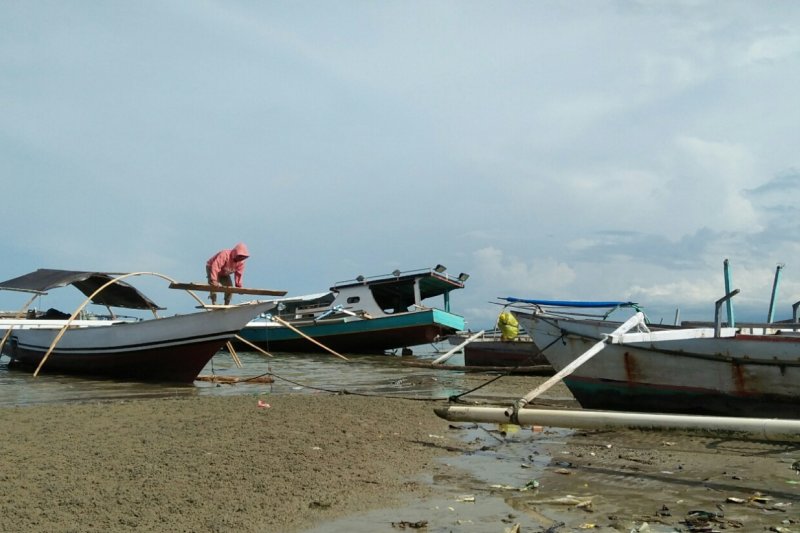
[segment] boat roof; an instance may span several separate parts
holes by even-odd
[[[638,303],[627,301],[578,301],[556,300],[528,299],[513,297],[501,297],[499,299],[513,303],[521,303],[559,307],[588,308],[630,307],[639,307]]]
[[[367,286],[378,289],[389,289],[401,292],[408,291],[413,296],[413,288],[415,281],[419,281],[420,296],[422,300],[448,293],[453,290],[464,288],[464,283],[458,279],[431,269],[420,270],[405,272],[396,271],[391,274],[366,278],[361,277],[351,280],[338,282],[329,290],[337,292],[349,287]]]
[[[0,283],[0,290],[10,290],[45,293],[50,289],[72,285],[88,297],[106,283],[125,274],[119,273],[62,270],[50,269],[39,269],[33,272]],[[132,286],[122,281],[117,281],[92,298],[92,303],[100,305],[133,309],[163,309]]]

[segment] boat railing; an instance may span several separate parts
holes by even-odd
[[[345,285],[350,285],[354,283],[365,283],[377,280],[384,280],[392,277],[397,278],[431,274],[454,282],[463,284],[470,276],[462,272],[457,276],[448,274],[442,265],[437,265],[436,267],[415,269],[404,271],[396,270],[390,273],[368,276],[359,275],[355,278],[346,280],[336,281],[333,286],[334,287]]]

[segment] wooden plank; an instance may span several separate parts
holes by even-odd
[[[237,294],[254,295],[259,295],[282,296],[286,295],[287,291],[264,289],[242,288],[223,286],[214,286],[206,284],[194,283],[170,283],[169,288],[174,289],[193,290],[200,291]]]

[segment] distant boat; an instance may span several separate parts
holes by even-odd
[[[362,276],[335,284],[326,292],[299,297],[271,300],[277,306],[275,313],[249,322],[240,334],[243,339],[267,351],[284,352],[322,352],[323,348],[308,340],[310,338],[337,352],[378,354],[394,350],[401,350],[408,354],[413,346],[432,343],[465,328],[464,317],[450,312],[450,291],[464,288],[465,274],[454,277],[447,275],[441,265],[434,268],[402,272],[398,270],[390,274],[366,278]],[[443,297],[443,307],[432,307],[428,300],[437,297]]]
[[[533,373],[542,374],[553,373],[552,366],[541,353],[531,337],[523,332],[512,340],[503,340],[499,331],[492,330],[469,342],[463,347],[464,367],[483,368],[487,370],[514,370],[519,373]],[[448,337],[449,344],[456,346],[467,340],[472,335],[468,332],[462,332]]]
[[[11,359],[10,366],[38,371],[113,378],[123,380],[191,383],[213,356],[234,337],[249,320],[273,307],[269,302],[248,304],[181,315],[133,321],[113,318],[106,320],[72,320],[62,317],[51,320],[44,318],[0,319],[0,332],[3,336],[2,353]],[[136,289],[120,279],[137,274],[123,274],[42,269],[1,283],[0,289],[29,292],[40,295],[53,288],[73,285],[95,303],[111,307],[150,310],[155,314],[160,308]]]
[[[556,371],[560,372],[601,341],[607,342],[601,350],[562,379],[582,407],[590,409],[773,418],[800,418],[800,337],[795,324],[777,323],[723,328],[719,326],[702,328],[647,325],[647,330],[610,339],[606,338],[621,324],[607,319],[608,311],[595,318],[575,314],[575,308],[605,307],[613,309],[637,306],[629,302],[558,302],[509,298],[509,302],[518,306],[513,312]]]

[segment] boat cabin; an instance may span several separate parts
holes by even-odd
[[[296,298],[283,299],[279,305],[280,315],[285,317],[289,315],[298,320],[309,319],[319,320],[333,315],[350,314],[366,315],[371,318],[407,313],[433,307],[424,303],[427,299],[443,296],[443,310],[450,312],[449,292],[463,288],[468,275],[464,274],[454,277],[445,274],[441,265],[436,268],[401,272],[397,270],[390,274],[370,277],[359,276],[355,279],[337,282],[330,288],[330,292]]]

